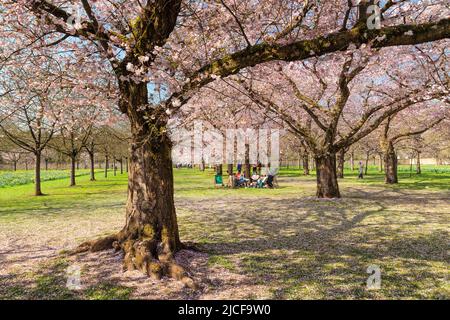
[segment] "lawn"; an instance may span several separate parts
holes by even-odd
[[[177,258],[180,263],[187,266],[200,288],[194,291],[171,279],[154,281],[137,272],[122,272],[121,256],[111,251],[70,256],[66,252],[84,240],[111,233],[123,226],[127,179],[125,174],[104,178],[99,172],[94,183],[85,175],[78,176],[76,187],[70,187],[66,177],[43,182],[44,197],[33,197],[33,183],[0,187],[0,298],[63,299],[175,299],[180,298],[203,299],[368,299],[450,299],[449,269],[450,191],[450,171],[448,167],[423,166],[423,175],[410,174],[409,167],[400,167],[400,185],[384,186],[382,175],[373,166],[365,180],[356,180],[357,173],[347,170],[345,179],[340,181],[343,200],[315,200],[315,176],[301,177],[298,168],[283,169],[279,179],[280,187],[276,189],[214,189],[212,171],[200,172],[194,169],[175,169],[175,199],[182,240],[196,243],[201,252],[181,251]],[[367,291],[368,266],[379,266],[381,270],[381,289]],[[81,290],[69,290],[66,286],[68,266],[81,269]]]

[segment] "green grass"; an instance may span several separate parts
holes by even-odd
[[[20,185],[28,184],[34,182],[34,172],[29,170],[19,170],[17,171],[0,171],[0,188],[5,187]],[[70,177],[70,172],[66,170],[42,170],[41,175],[41,181],[48,181],[62,179]],[[88,175],[90,170],[77,170],[76,176]]]
[[[351,299],[355,298],[392,299],[450,299],[448,245],[450,209],[450,167],[423,166],[423,175],[410,174],[408,166],[401,166],[399,172],[400,184],[393,186],[384,185],[382,174],[373,166],[363,180],[357,180],[357,172],[346,169],[344,179],[339,181],[343,199],[331,201],[315,200],[315,176],[303,177],[298,168],[281,169],[279,189],[215,189],[213,185],[214,175],[211,169],[204,172],[193,169],[175,169],[175,195],[181,239],[195,243],[208,254],[207,265],[212,270],[220,270],[245,276],[246,282],[235,285],[236,298],[242,287],[252,283],[264,288],[264,293],[254,290],[246,298],[305,299]],[[0,235],[12,241],[11,246],[18,242],[16,250],[22,249],[22,241],[28,241],[29,248],[42,242],[49,246],[60,247],[63,238],[72,240],[68,248],[89,238],[117,230],[123,223],[127,183],[127,174],[105,177],[99,173],[95,182],[89,181],[89,176],[84,175],[77,177],[77,186],[69,187],[67,178],[43,182],[42,186],[45,196],[34,197],[32,183],[0,188]],[[22,299],[131,299],[135,290],[132,283],[125,285],[103,278],[79,292],[65,288],[67,262],[63,250],[58,250],[59,256],[37,266],[37,270],[25,272],[17,266],[8,271],[8,277],[0,276],[0,298]],[[382,270],[382,289],[377,291],[365,290],[368,265],[379,265]],[[210,288],[221,292],[221,280]],[[21,264],[33,264],[33,260],[22,260]]]

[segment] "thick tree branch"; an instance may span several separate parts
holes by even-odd
[[[216,76],[224,77],[238,73],[242,69],[255,66],[262,63],[278,60],[287,61],[294,61],[303,60],[315,56],[319,56],[338,51],[346,51],[352,46],[360,46],[364,44],[369,44],[374,48],[378,48],[394,46],[411,45],[450,38],[450,17],[436,22],[413,25],[401,25],[386,27],[376,30],[368,30],[365,25],[360,25],[350,30],[338,32],[308,40],[303,40],[285,45],[264,43],[255,45],[246,49],[224,57],[206,65],[189,76],[190,82],[185,85],[181,91],[174,94],[169,101],[176,99],[183,104],[190,99],[190,95],[196,90],[213,81]]]
[[[411,131],[406,133],[399,134],[390,139],[392,141],[395,143],[398,139],[408,137],[419,135],[424,133],[437,125],[442,122],[445,118],[444,117],[435,121],[421,129],[415,131]]]

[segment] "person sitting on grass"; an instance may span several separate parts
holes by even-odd
[[[244,183],[243,176],[239,170],[235,175],[235,186],[238,187],[242,186]]]
[[[264,188],[265,182],[266,184],[267,177],[265,176],[260,176],[260,178],[258,179],[256,184],[257,188]]]
[[[239,187],[243,186],[247,187],[248,183],[249,183],[250,179],[245,178],[243,174],[239,171],[238,171],[236,175],[236,186]]]
[[[257,186],[257,181],[258,181],[260,177],[255,171],[254,173],[251,177],[251,185],[249,186],[254,187],[256,188]]]

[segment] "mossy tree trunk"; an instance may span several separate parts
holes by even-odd
[[[341,198],[338,185],[336,169],[336,157],[335,153],[328,153],[323,155],[319,155],[315,157],[317,180],[317,192],[316,194],[318,198]]]
[[[164,274],[179,279],[188,285],[192,285],[192,281],[186,274],[183,268],[174,262],[173,255],[183,247],[180,241],[174,201],[173,173],[171,156],[172,150],[172,143],[166,129],[167,117],[163,108],[156,108],[149,111],[145,108],[147,104],[147,83],[120,83],[122,97],[121,108],[129,116],[131,127],[131,141],[129,161],[128,190],[128,196],[126,208],[126,224],[118,234],[93,242],[87,243],[92,251],[113,247],[124,252],[124,270],[139,270],[154,278],[161,278]],[[148,117],[150,111],[155,117]]]

